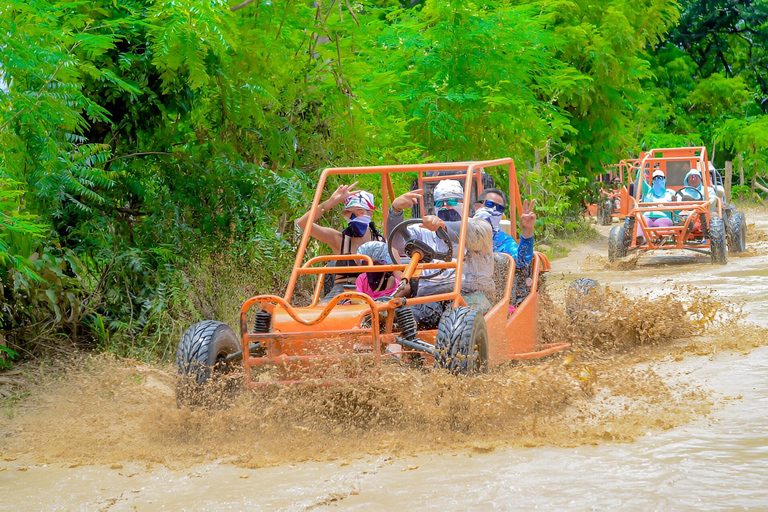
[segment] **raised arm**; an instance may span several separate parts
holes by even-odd
[[[417,203],[421,197],[423,193],[422,189],[418,189],[402,195],[393,200],[388,212],[387,223],[387,229],[386,236],[388,238],[395,227],[404,220],[404,215],[403,211]],[[394,248],[398,251],[403,251],[403,241],[401,237],[397,240],[393,241]]]
[[[335,229],[318,225],[316,221],[320,219],[325,212],[332,209],[346,200],[346,198],[358,192],[353,188],[357,185],[357,181],[350,185],[342,185],[338,187],[331,197],[320,203],[312,220],[310,235],[320,241],[327,244],[331,248],[334,253],[339,253],[341,249],[341,233]],[[302,231],[306,230],[306,227],[309,222],[309,210],[297,220],[296,224]]]

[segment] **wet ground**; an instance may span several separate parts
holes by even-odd
[[[718,268],[701,254],[668,252],[646,255],[609,267],[605,238],[578,247],[566,258],[555,261],[547,285],[554,304],[544,307],[543,336],[574,342],[574,351],[540,361],[504,366],[481,378],[469,379],[389,368],[378,381],[338,390],[284,390],[265,395],[238,394],[217,410],[176,409],[173,370],[101,357],[85,357],[50,368],[31,369],[10,378],[40,380],[23,402],[0,413],[0,510],[307,510],[311,509],[398,510],[404,507],[441,510],[617,509],[763,509],[768,506],[768,360],[768,234],[768,221],[752,224],[747,253]],[[581,276],[599,280],[607,296],[599,314],[573,318],[564,315],[562,304],[568,283]]]

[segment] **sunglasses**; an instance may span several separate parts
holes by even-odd
[[[505,206],[494,202],[490,200],[485,200],[484,205],[486,207],[494,210],[498,212],[503,213],[505,209]]]
[[[659,180],[663,180],[666,178],[662,176],[655,176],[657,177],[653,177],[653,181]]]
[[[455,199],[440,200],[436,200],[435,202],[435,206],[439,208],[446,206],[450,206],[453,207],[457,205],[459,201],[459,199]]]

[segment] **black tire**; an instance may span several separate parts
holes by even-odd
[[[624,258],[627,254],[627,250],[628,246],[626,232],[626,226],[616,226],[611,229],[609,236],[609,243],[608,254],[609,262],[614,262],[619,259]]]
[[[240,342],[234,331],[228,325],[217,321],[207,320],[195,324],[185,331],[178,346],[176,356],[176,363],[179,369],[179,373],[189,377],[188,380],[201,384],[207,381],[227,356],[241,350]]]
[[[468,307],[459,307],[447,312],[442,317],[439,324],[435,344],[436,353],[435,358],[435,368],[448,369],[451,373],[469,375],[487,372],[488,368],[488,335],[485,321],[481,311]]]
[[[746,220],[744,214],[741,212],[731,212],[728,219],[727,228],[728,239],[727,242],[728,248],[728,252],[733,253],[740,253],[746,251],[746,241],[747,229]]]
[[[612,219],[613,209],[614,205],[612,200],[606,200],[598,205],[598,213],[597,218],[598,224],[604,226],[612,224]]]
[[[579,278],[570,283],[566,295],[566,314],[569,316],[584,310],[591,310],[597,307],[599,302],[598,296],[601,292],[599,283],[596,280],[588,278]]]
[[[710,239],[711,249],[711,260],[713,264],[723,265],[727,263],[727,251],[725,231],[723,219],[713,215],[710,220],[710,224],[708,230],[708,234]]]

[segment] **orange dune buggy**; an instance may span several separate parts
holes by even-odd
[[[458,373],[476,373],[513,359],[536,358],[568,348],[568,343],[542,344],[537,341],[538,278],[550,269],[549,260],[536,252],[531,265],[531,286],[529,294],[514,309],[509,306],[515,302],[515,261],[506,254],[495,254],[496,297],[488,297],[493,307],[485,314],[468,306],[461,294],[467,222],[471,214],[471,199],[483,190],[483,170],[493,167],[505,167],[508,173],[512,237],[517,235],[516,220],[522,206],[513,159],[506,158],[491,161],[326,169],[321,173],[309,215],[312,219],[320,203],[329,176],[350,176],[350,183],[363,175],[380,175],[382,211],[386,213],[395,194],[392,176],[410,173],[406,184],[415,173],[421,185],[445,179],[458,179],[466,185],[457,252],[440,254],[416,241],[408,240],[405,225],[420,223],[420,219],[408,219],[393,229],[387,242],[392,252],[396,232],[402,233],[405,243],[403,263],[375,266],[376,271],[401,271],[403,280],[411,280],[427,269],[453,269],[456,277],[452,292],[421,297],[373,299],[356,291],[345,291],[325,304],[321,303],[324,274],[358,274],[372,269],[373,261],[366,255],[325,255],[306,258],[309,230],[303,233],[285,295],[259,295],[246,300],[240,311],[240,337],[224,323],[209,320],[195,324],[184,333],[177,352],[177,363],[182,373],[191,374],[199,383],[207,379],[216,364],[242,358],[245,386],[251,388],[272,384],[314,383],[324,385],[340,381],[327,378],[327,368],[342,361],[359,360],[376,363],[389,359],[429,364]],[[407,306],[434,301],[451,302],[436,329],[419,331]],[[303,276],[317,277],[312,300],[306,307],[292,304],[298,279]],[[326,266],[330,261],[355,260],[355,266]],[[421,199],[420,211],[425,212],[432,208]],[[361,375],[343,378],[370,378],[370,371]],[[447,240],[447,232],[437,234]]]
[[[712,263],[726,264],[728,251],[735,253],[745,250],[746,223],[743,214],[730,207],[726,209],[723,203],[723,191],[713,180],[705,147],[653,149],[645,154],[637,167],[634,192],[629,213],[623,225],[614,227],[609,235],[609,260],[614,261],[627,255],[630,251],[643,250],[683,249],[710,254]],[[666,202],[645,202],[645,193],[650,189],[652,172],[660,168],[666,176],[666,188],[675,191],[676,201]],[[653,227],[649,225],[645,215],[652,212],[670,213],[673,224],[667,227]],[[683,180],[691,169],[698,169],[702,176],[701,190],[688,186]]]

